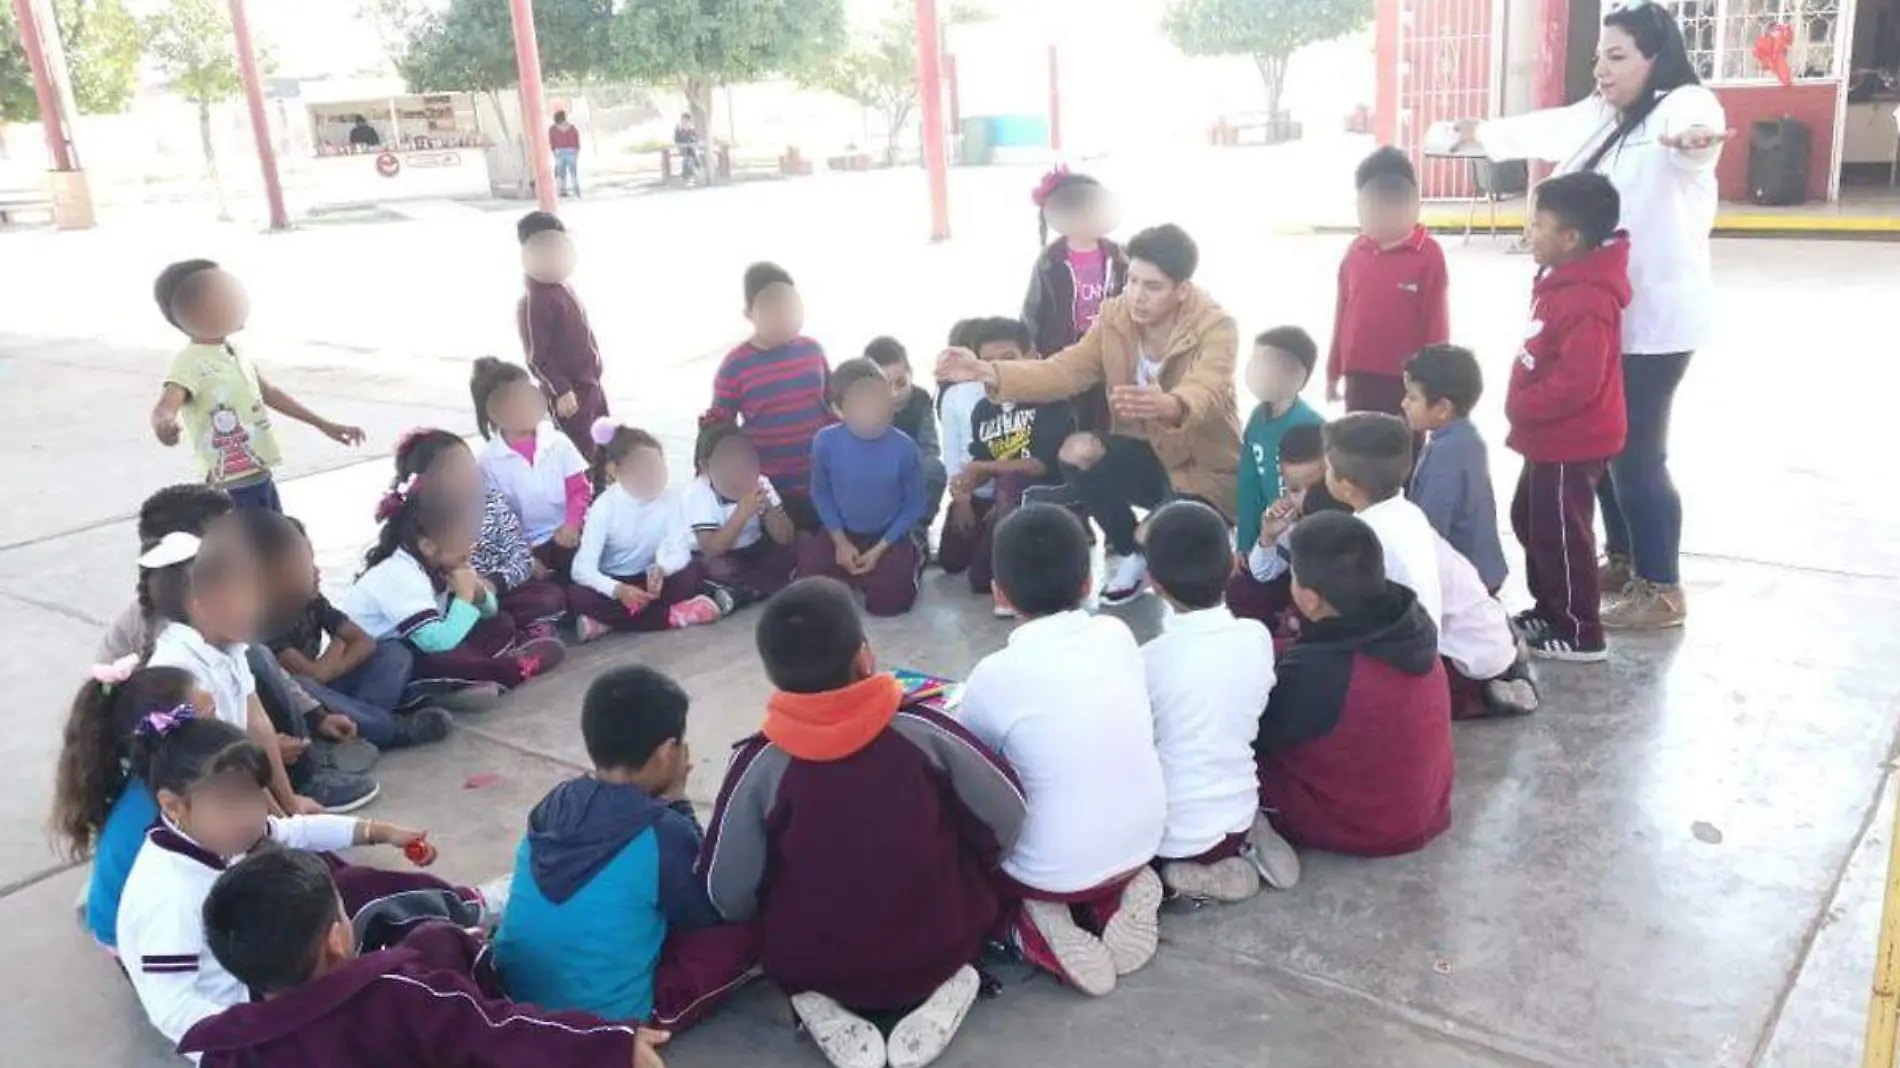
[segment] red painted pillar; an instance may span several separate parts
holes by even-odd
[[[547,131],[547,115],[544,108],[542,77],[533,14],[532,0],[510,0],[523,119],[535,180],[538,204],[543,211],[557,211],[557,195]]]
[[[1391,145],[1397,142],[1401,73],[1399,35],[1400,5],[1411,0],[1378,0],[1375,20],[1375,89],[1373,105],[1373,133],[1380,144]]]
[[[942,97],[941,46],[935,0],[916,0],[916,17],[918,40],[918,75],[922,107],[923,151],[930,192],[931,240],[942,241],[950,237],[947,178],[946,140]]]
[[[49,158],[55,171],[69,171],[73,169],[72,158],[61,112],[59,94],[51,76],[33,0],[14,0],[13,4],[23,49],[26,54],[34,82],[35,93]],[[58,33],[56,25],[49,32]]]
[[[250,120],[268,203],[271,231],[287,230],[289,222],[272,142],[260,74],[249,29],[244,0],[228,0],[234,37]]]
[[[1570,9],[1570,0],[1541,0],[1538,69],[1534,93],[1535,107],[1540,109],[1565,106]]]
[[[1049,108],[1049,135],[1050,147],[1053,151],[1060,152],[1062,145],[1060,71],[1057,45],[1051,43],[1047,50]]]

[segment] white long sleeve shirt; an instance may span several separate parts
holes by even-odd
[[[1444,597],[1439,570],[1438,544],[1442,539],[1416,504],[1399,495],[1369,506],[1357,513],[1357,517],[1371,527],[1381,543],[1387,580],[1410,587],[1435,627],[1442,631],[1444,624]]]
[[[941,395],[939,405],[941,452],[947,478],[954,479],[972,461],[971,446],[974,438],[972,416],[977,405],[986,395],[984,385],[976,382],[950,384]],[[974,491],[973,496],[985,499],[993,498],[995,494],[994,482],[986,482]]]
[[[174,1046],[196,1023],[249,999],[246,987],[226,970],[205,947],[201,910],[215,881],[227,866],[226,861],[197,844],[167,821],[150,831],[126,879],[117,920],[117,942],[121,962],[150,1021]],[[316,851],[342,850],[352,846],[358,821],[344,816],[319,815],[268,819],[268,836],[281,846]]]
[[[214,647],[197,629],[183,623],[167,622],[157,634],[146,666],[176,667],[187,671],[214,699],[217,719],[243,730],[249,725],[249,700],[255,693],[255,680],[247,659],[248,646],[242,643]]]
[[[1659,139],[1699,127],[1720,134],[1726,130],[1726,115],[1715,94],[1697,84],[1670,91],[1647,118],[1619,145],[1611,148],[1595,169],[1609,178],[1621,196],[1621,227],[1630,233],[1629,274],[1634,296],[1623,317],[1623,351],[1627,354],[1664,354],[1697,350],[1707,342],[1713,322],[1713,286],[1710,262],[1710,236],[1717,212],[1716,166],[1722,146],[1688,152],[1664,146]],[[1477,129],[1478,144],[1492,160],[1533,159],[1554,163],[1559,174],[1577,171],[1618,126],[1617,112],[1595,94],[1574,105],[1486,121]]]
[[[1002,864],[1005,872],[1024,885],[1062,894],[1090,889],[1153,859],[1164,829],[1167,801],[1140,649],[1122,621],[1077,610],[1025,622],[1010,635],[1007,646],[980,661],[969,677],[956,717],[1018,772],[1027,800],[1027,815],[1019,839]]]
[[[1215,847],[1228,835],[1250,829],[1259,807],[1258,780],[1253,745],[1275,678],[1273,641],[1265,626],[1254,620],[1238,619],[1223,606],[1173,615],[1164,624],[1164,632],[1142,648],[1155,735],[1166,791],[1167,817],[1157,856],[1174,859],[1193,858]]]
[[[1441,536],[1437,538],[1438,573],[1443,596],[1443,619],[1439,636],[1439,651],[1464,677],[1484,682],[1503,674],[1516,659],[1516,642],[1504,605],[1489,594],[1475,566]]]
[[[669,576],[685,568],[691,560],[694,540],[684,512],[680,492],[670,488],[652,500],[637,499],[616,483],[609,485],[590,506],[571,568],[572,580],[607,597],[613,597],[617,578],[641,578],[657,563]]]

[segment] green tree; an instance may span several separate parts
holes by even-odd
[[[152,57],[169,80],[172,90],[196,106],[206,172],[218,201],[220,216],[227,214],[212,135],[211,118],[213,105],[236,96],[243,89],[233,33],[224,8],[215,0],[172,0],[140,23],[145,51]]]
[[[822,57],[835,53],[843,43],[845,20],[842,0],[636,0],[618,5],[614,29],[617,74],[636,82],[676,84],[685,96],[699,130],[710,132],[714,90],[724,85],[756,79],[766,75],[809,71]]]
[[[120,0],[55,0],[51,8],[66,52],[74,99],[82,114],[116,113],[124,109],[136,87],[136,72],[140,51],[137,24]],[[37,121],[39,113],[31,75],[11,3],[0,5],[0,123]]]
[[[1278,117],[1288,61],[1293,53],[1304,46],[1340,37],[1364,26],[1373,18],[1373,0],[1176,0],[1165,16],[1163,28],[1170,40],[1185,54],[1193,56],[1250,56],[1265,85],[1270,115]]]
[[[911,0],[894,0],[890,10],[871,33],[856,40],[844,53],[822,59],[803,79],[810,84],[830,90],[880,114],[886,124],[886,162],[894,164],[911,115],[920,101],[917,67],[918,45],[914,6]],[[984,21],[993,16],[986,9],[972,5],[955,5],[944,10],[943,25]]]

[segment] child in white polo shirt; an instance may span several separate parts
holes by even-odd
[[[1124,622],[1082,610],[1092,582],[1088,546],[1079,520],[1065,508],[1031,504],[1017,510],[996,527],[994,588],[999,602],[1024,618],[1005,648],[983,659],[969,676],[958,718],[1017,771],[1027,796],[1027,818],[1017,842],[1002,863],[1006,884],[1023,902],[1011,926],[1012,939],[1028,960],[1093,996],[1113,991],[1118,978],[1149,963],[1158,946],[1158,910],[1165,890],[1150,864],[1165,831],[1166,796],[1139,648]]]
[[[519,517],[536,558],[559,579],[566,581],[593,495],[588,463],[570,439],[547,418],[546,401],[525,368],[489,356],[476,360],[470,382],[477,426],[487,443],[477,458],[486,487],[500,494]]]

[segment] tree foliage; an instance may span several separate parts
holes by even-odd
[[[891,8],[871,33],[859,37],[845,50],[824,59],[803,74],[803,81],[836,93],[878,113],[885,119],[887,140],[887,162],[895,162],[899,143],[920,98],[917,66],[918,44],[914,4],[909,0],[892,0]],[[993,17],[987,9],[973,4],[957,4],[944,9],[944,26],[983,21]]]
[[[146,53],[154,59],[177,94],[204,108],[237,95],[242,89],[233,32],[224,7],[215,0],[171,0],[142,22],[140,27]]]
[[[1165,16],[1163,27],[1170,40],[1185,54],[1193,56],[1249,56],[1254,61],[1267,90],[1270,111],[1278,114],[1287,61],[1301,47],[1343,36],[1364,27],[1373,17],[1373,0],[1176,0]]]
[[[66,53],[74,100],[82,113],[95,114],[122,112],[135,91],[140,48],[138,27],[121,0],[53,0],[52,9]],[[31,72],[22,44],[11,3],[0,5],[0,122],[35,121],[39,116]]]
[[[845,20],[842,0],[640,0],[620,6],[615,23],[616,71],[632,81],[676,84],[687,98],[699,130],[711,130],[712,91],[719,86],[756,79],[769,74],[807,70],[843,45]]]

